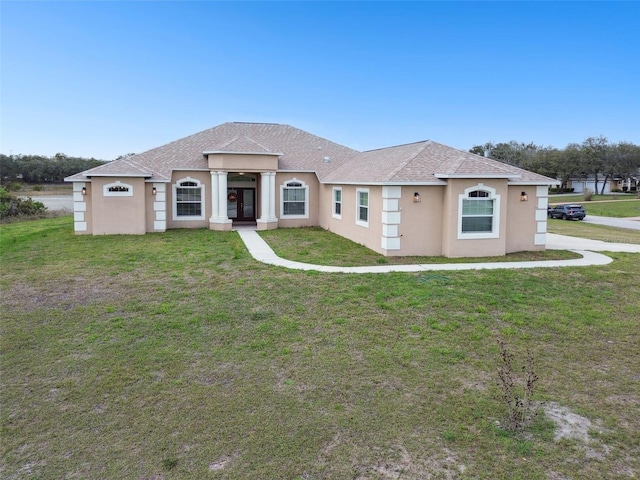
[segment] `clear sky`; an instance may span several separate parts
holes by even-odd
[[[228,121],[286,123],[361,151],[429,139],[466,150],[484,142],[522,141],[561,148],[590,136],[604,135],[614,142],[625,140],[640,145],[640,2],[318,2],[104,1],[1,1],[0,148],[1,153],[82,156],[110,160],[127,153],[138,153]]]

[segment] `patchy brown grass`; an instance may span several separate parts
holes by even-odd
[[[636,320],[640,305],[636,254],[611,253],[615,261],[608,266],[520,271],[479,271],[375,275],[328,274],[285,270],[254,262],[235,233],[188,230],[141,236],[74,237],[70,217],[1,226],[0,235],[2,310],[0,414],[2,429],[0,476],[6,478],[190,479],[195,478],[377,479],[472,478],[632,478],[640,474],[640,437],[638,428],[640,331]],[[516,355],[532,350],[539,379],[534,400],[568,418],[584,418],[588,437],[558,437],[553,415],[539,414],[525,434],[513,434],[498,427],[505,415],[497,388],[498,335],[505,338]]]

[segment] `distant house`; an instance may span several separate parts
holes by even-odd
[[[73,183],[75,232],[79,234],[142,234],[178,228],[207,228],[223,232],[241,224],[255,225],[258,230],[286,227],[319,226],[387,256],[498,256],[512,252],[545,249],[548,189],[558,181],[516,167],[430,141],[425,141],[362,152],[332,142],[288,125],[256,123],[226,123],[137,155],[126,157],[66,178]]]
[[[567,183],[567,187],[574,193],[582,193],[588,190],[595,193],[596,191],[596,180],[594,175],[587,175],[585,176],[571,177]],[[603,176],[598,178],[597,193],[611,193],[612,189],[616,189],[617,183],[613,178],[607,178],[605,183],[605,177]],[[604,184],[604,190],[602,189]]]
[[[606,194],[618,191],[623,192],[635,192],[638,188],[638,180],[639,176],[631,176],[623,177],[619,176],[611,177],[602,176],[598,178],[597,193],[602,193]],[[567,187],[573,190],[573,193],[582,193],[586,190],[596,193],[596,180],[594,174],[583,176],[571,177],[567,183]]]

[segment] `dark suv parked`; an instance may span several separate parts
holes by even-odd
[[[582,205],[571,204],[569,205],[559,205],[553,208],[548,208],[548,218],[561,218],[565,220],[572,219],[584,220],[586,213]]]

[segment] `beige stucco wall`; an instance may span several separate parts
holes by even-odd
[[[254,155],[232,154],[208,154],[208,164],[210,169],[217,170],[243,172],[276,171],[278,164],[278,157],[274,155]]]
[[[113,234],[146,234],[145,209],[145,183],[144,178],[133,178],[93,177],[87,195],[91,197],[87,206],[93,213],[91,217],[91,230],[94,235]],[[130,185],[133,190],[133,196],[104,196],[103,186],[117,181]]]
[[[166,215],[167,229],[184,228],[208,228],[211,215],[212,204],[211,197],[211,175],[209,172],[191,171],[174,171],[172,174],[171,183],[166,185],[166,203],[167,213]],[[204,218],[201,220],[174,220],[173,188],[177,181],[182,181],[187,178],[198,180],[204,187],[203,197],[204,209]]]
[[[506,220],[506,253],[510,253],[522,251],[527,251],[544,250],[545,245],[535,245],[535,240],[537,229],[536,212],[538,203],[535,186],[519,186],[515,185],[509,187],[507,199],[508,206]],[[527,193],[528,201],[520,201],[521,192]]]
[[[352,185],[322,185],[322,193],[319,197],[321,208],[321,227],[326,229],[382,254],[388,254],[381,247],[382,231],[382,186]],[[369,225],[365,227],[356,223],[357,208],[356,195],[357,189],[369,189]],[[333,206],[333,187],[342,187],[342,212],[341,219],[334,218],[332,214]]]
[[[443,222],[442,240],[444,256],[453,257],[501,256],[506,253],[506,214],[509,203],[507,181],[506,179],[448,179],[444,195],[445,199],[444,204],[445,212],[449,212]],[[459,195],[463,194],[466,188],[478,186],[480,189],[482,185],[495,189],[496,195],[500,195],[500,221],[498,238],[480,239],[458,239]]]
[[[442,256],[442,222],[443,218],[444,186],[403,186],[399,203],[401,211],[401,222],[399,229],[401,250],[387,250],[387,256]],[[419,193],[421,201],[417,203],[413,202],[415,192]]]
[[[276,215],[278,219],[278,227],[289,228],[308,226],[319,226],[319,189],[320,185],[315,173],[303,173],[297,172],[293,173],[285,172],[278,172],[275,179]],[[293,180],[297,180],[302,182],[308,186],[308,218],[303,218],[291,219],[282,217],[281,191],[284,184]]]
[[[386,249],[382,247],[383,235],[383,225],[382,221],[384,200],[382,194],[383,186],[322,185],[320,199],[320,226],[335,233],[367,247],[386,256],[437,256],[442,254],[441,234],[443,187],[435,186],[409,186],[401,187],[401,196],[399,203],[401,222],[398,227],[398,233],[400,240],[400,249]],[[369,228],[356,224],[356,192],[358,188],[368,188],[370,196],[370,211]],[[342,188],[342,219],[333,218],[333,187]],[[421,195],[421,203],[414,203],[413,196],[416,191]]]

